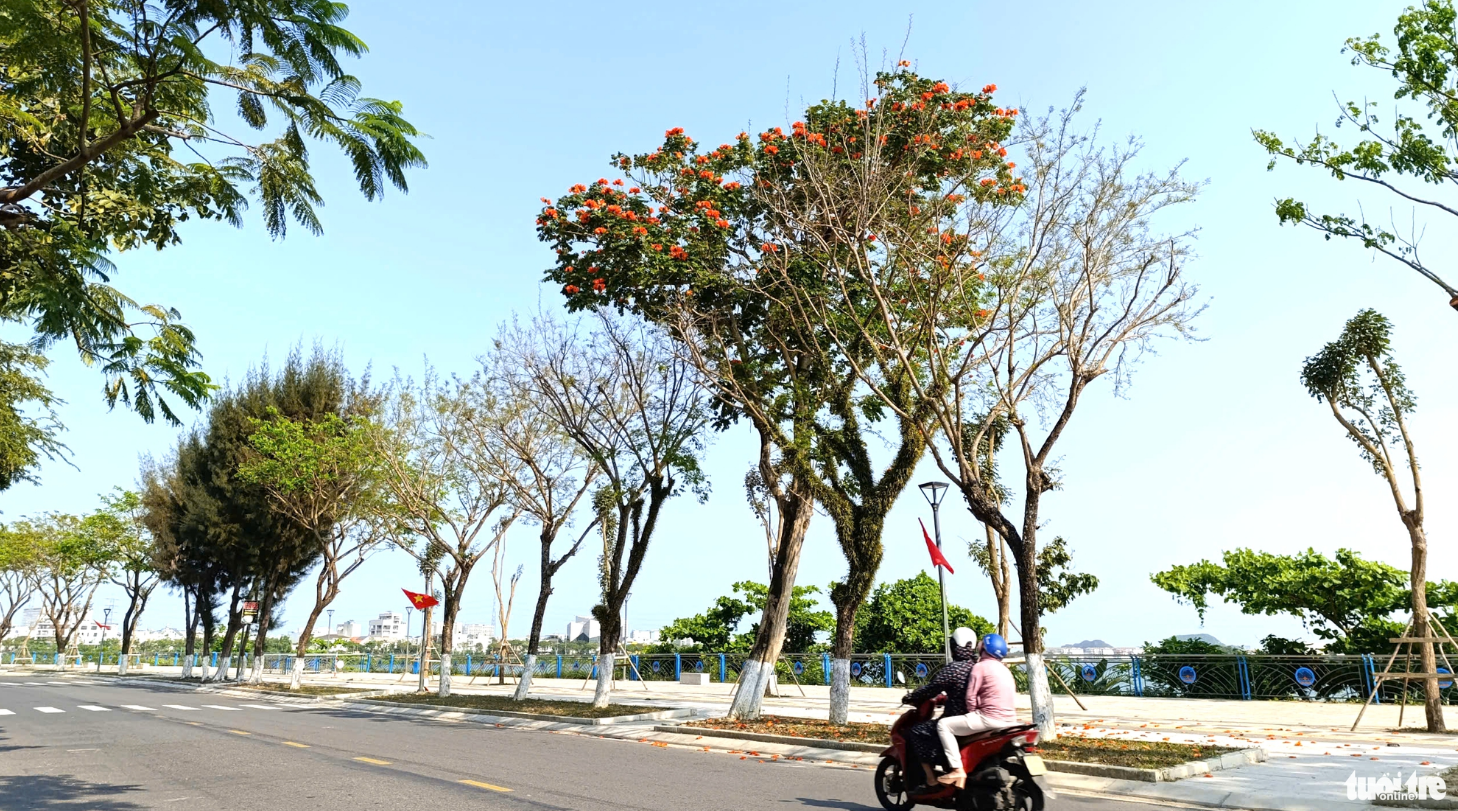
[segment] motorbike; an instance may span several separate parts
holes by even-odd
[[[913,793],[925,783],[925,775],[918,757],[908,742],[911,727],[930,718],[945,698],[938,697],[908,710],[890,728],[891,745],[884,751],[875,773],[875,789],[878,800],[887,811],[907,811],[918,805],[969,811],[1043,811],[1046,797],[1052,796],[1045,783],[1046,766],[1038,752],[1036,726],[1025,725],[989,730],[957,738],[967,776],[964,788],[944,783],[931,792]],[[933,765],[945,768],[945,761]]]

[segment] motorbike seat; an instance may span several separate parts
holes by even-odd
[[[982,740],[1034,729],[1036,725],[1028,724],[1021,724],[1007,727],[999,727],[980,731],[971,735],[957,736],[958,748],[964,747],[971,743]]]

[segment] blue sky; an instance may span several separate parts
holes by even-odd
[[[1303,137],[1336,118],[1332,95],[1384,94],[1382,77],[1350,66],[1339,50],[1346,36],[1390,31],[1402,3],[753,3],[637,9],[602,3],[515,4],[359,2],[348,23],[373,49],[355,68],[370,95],[404,101],[407,116],[426,132],[430,168],[411,175],[411,192],[372,205],[359,200],[344,162],[317,151],[325,234],[270,241],[254,216],[242,231],[211,223],[188,226],[180,248],[118,255],[118,285],[138,299],[175,305],[199,334],[209,373],[234,379],[266,353],[279,357],[298,341],[339,344],[353,369],[419,371],[426,356],[442,371],[466,371],[510,313],[558,303],[539,281],[550,254],[533,236],[538,199],[604,173],[611,153],[649,149],[674,125],[705,141],[727,140],[743,128],[787,125],[805,104],[858,87],[853,43],[864,35],[874,63],[903,51],[922,74],[973,87],[997,82],[999,102],[1041,111],[1087,86],[1086,122],[1100,120],[1107,136],[1141,135],[1144,166],[1157,171],[1185,159],[1187,177],[1210,180],[1206,193],[1168,222],[1170,229],[1199,225],[1198,259],[1188,270],[1208,300],[1197,343],[1168,343],[1140,369],[1126,398],[1101,385],[1086,398],[1060,448],[1065,488],[1045,498],[1045,536],[1062,535],[1103,587],[1047,621],[1052,644],[1098,637],[1120,646],[1204,629],[1227,641],[1253,644],[1266,634],[1301,635],[1299,623],[1216,607],[1204,623],[1149,583],[1150,572],[1242,545],[1283,552],[1344,546],[1404,566],[1408,542],[1387,494],[1328,415],[1298,384],[1298,367],[1362,307],[1378,308],[1397,324],[1396,350],[1420,399],[1415,426],[1428,494],[1431,577],[1458,577],[1454,488],[1458,483],[1458,389],[1450,352],[1458,320],[1432,285],[1380,258],[1276,223],[1271,199],[1292,194],[1350,211],[1360,190],[1287,166],[1268,174],[1252,126]],[[717,436],[707,464],[715,492],[706,506],[682,499],[668,510],[630,603],[630,625],[647,629],[700,610],[737,580],[764,577],[763,540],[739,486],[754,453],[744,432]],[[69,403],[63,411],[76,466],[48,465],[41,486],[20,485],[0,496],[5,518],[46,510],[87,511],[100,491],[134,482],[140,454],[165,454],[177,432],[101,406],[99,378],[58,350],[50,382]],[[399,587],[418,585],[399,552],[379,554],[346,582],[335,621],[404,609]],[[959,504],[949,499],[942,521],[953,564],[951,598],[985,615],[995,613],[989,586],[962,551],[979,529]],[[929,511],[913,490],[891,512],[881,580],[908,577],[928,565],[915,520]],[[545,624],[556,631],[594,602],[594,556],[589,550],[561,573]],[[813,521],[799,583],[825,585],[844,571],[824,516]],[[536,591],[535,538],[524,527],[510,535],[509,558],[527,566],[511,630],[525,633]],[[469,586],[462,620],[489,622],[493,598],[486,571]],[[181,601],[158,596],[143,625],[179,624]],[[303,622],[312,589],[301,588],[287,606],[287,627]],[[1424,242],[1429,256],[1442,256],[1441,221]],[[1391,201],[1367,194],[1367,211],[1383,217]]]

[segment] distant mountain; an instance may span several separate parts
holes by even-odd
[[[1216,645],[1223,645],[1223,643],[1211,634],[1205,633],[1195,634],[1175,635],[1174,638],[1181,641],[1200,641]]]
[[[1088,648],[1104,648],[1115,647],[1101,639],[1095,639],[1091,640],[1086,640],[1063,646],[1063,647]]]

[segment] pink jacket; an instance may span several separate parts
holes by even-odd
[[[966,705],[968,713],[976,713],[991,722],[1002,723],[1011,726],[1017,723],[1014,707],[1016,690],[1013,677],[1007,666],[997,659],[984,655],[971,670],[966,693]]]

